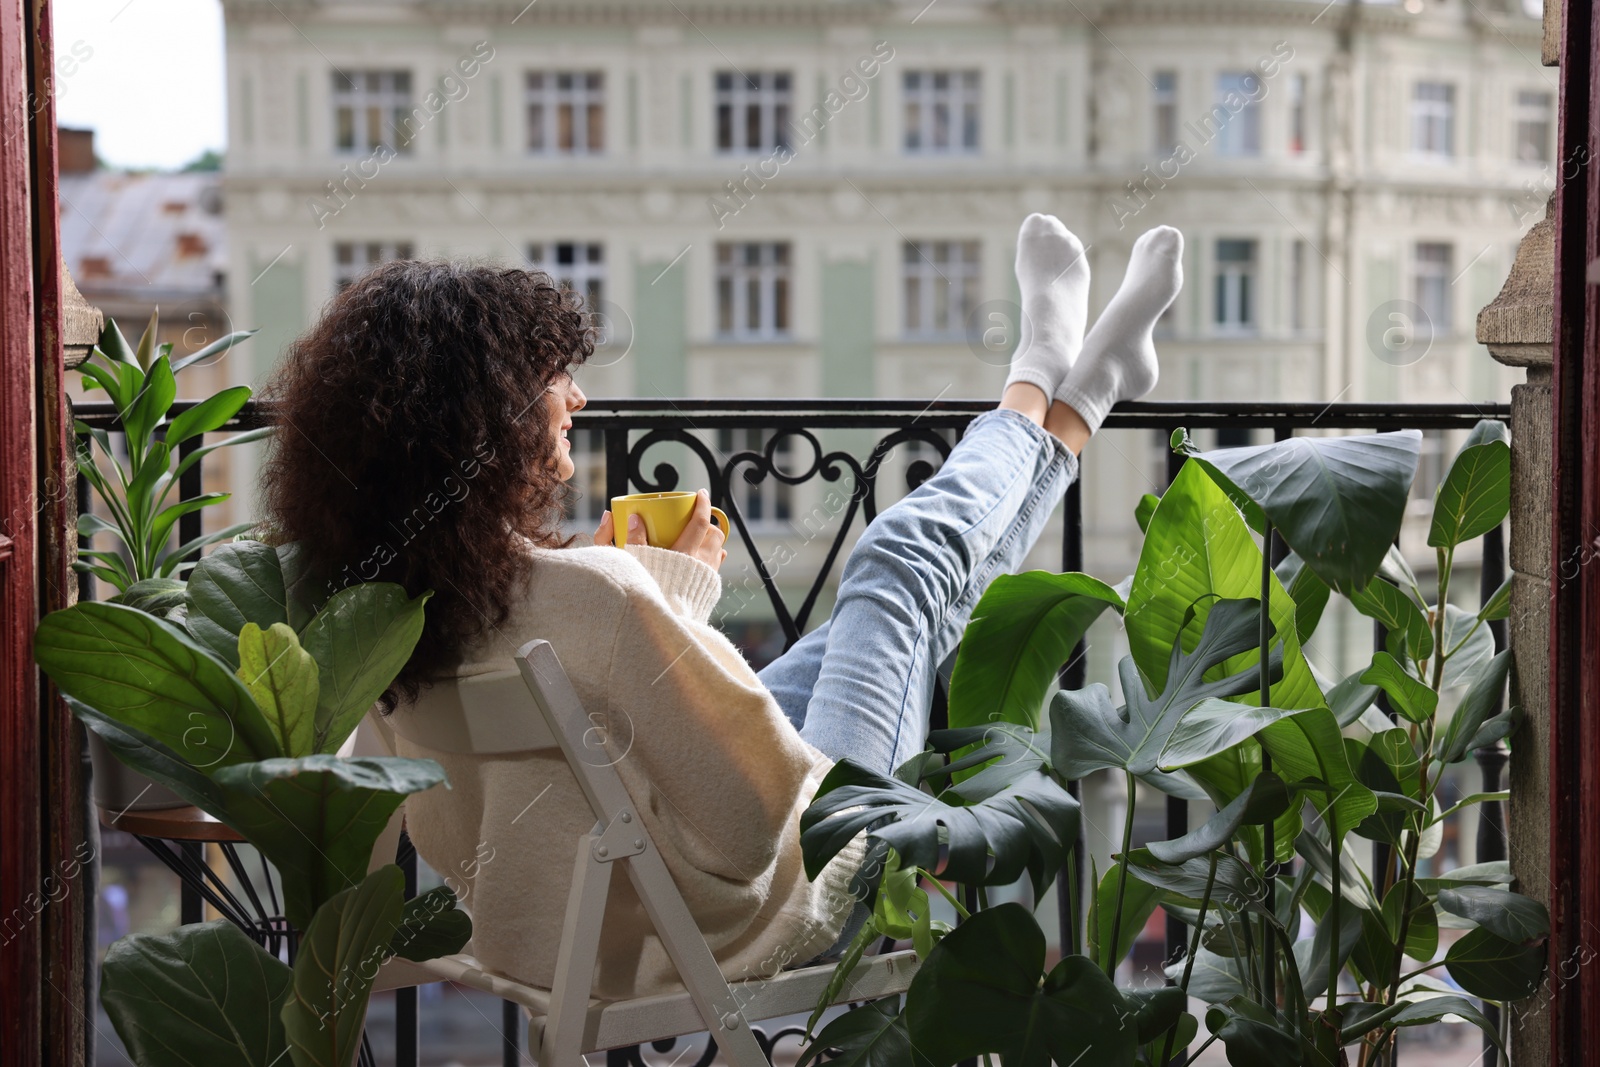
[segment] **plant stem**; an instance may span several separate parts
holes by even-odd
[[[946,889],[938,877],[925,870],[919,868],[920,872],[954,908],[961,919],[965,920],[971,917],[967,908],[954,896]]]
[[[1340,963],[1340,949],[1342,940],[1340,923],[1341,885],[1341,840],[1338,830],[1334,799],[1330,799],[1325,810],[1329,828],[1330,843],[1332,852],[1331,877],[1331,892],[1329,909],[1326,917],[1330,924],[1330,949],[1328,971],[1327,1002],[1327,1013],[1331,1015],[1335,1011]]]
[[[1119,869],[1117,896],[1109,944],[1102,946],[1107,977],[1112,977],[1120,960],[1114,957],[1115,947],[1119,942],[1121,921],[1123,913],[1128,872],[1128,854],[1131,849],[1136,799],[1136,784],[1132,772],[1125,770],[1127,795],[1122,846],[1122,860]]]
[[[1213,889],[1217,870],[1218,854],[1214,849],[1209,855],[1208,877],[1200,904],[1198,915],[1182,978],[1179,984],[1187,997],[1187,990],[1192,974],[1195,959],[1199,951],[1205,919]],[[1168,1033],[1160,1063],[1164,1067],[1170,1062],[1176,1035],[1176,1024]]]
[[[1272,579],[1271,554],[1274,527],[1268,522],[1263,537],[1259,629],[1258,633],[1260,706],[1264,709],[1270,706],[1271,696],[1270,665],[1270,646],[1272,631],[1270,608]],[[1276,894],[1275,887],[1275,825],[1270,819],[1263,828],[1264,849],[1263,866],[1265,885],[1265,903],[1267,911],[1275,915]],[[1267,1010],[1276,1016],[1276,955],[1268,918],[1263,918],[1263,936],[1267,952],[1263,992]],[[1262,744],[1262,766],[1264,773],[1272,768],[1271,755]]]

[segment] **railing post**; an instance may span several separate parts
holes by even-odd
[[[412,986],[395,990],[395,1067],[418,1067],[420,1055],[420,1025],[418,1009],[418,987]],[[396,862],[404,876],[404,899],[410,900],[417,895],[417,854],[408,834],[402,829]]]
[[[608,425],[603,429],[607,493],[606,507],[609,508],[610,498],[628,494],[628,430],[625,425]]]
[[[1476,842],[1477,863],[1502,860],[1507,857],[1504,805],[1501,801],[1485,802],[1480,808]],[[1486,603],[1507,577],[1503,524],[1487,532],[1483,539],[1483,556],[1480,575],[1480,603]],[[1500,790],[1502,774],[1510,758],[1504,743],[1496,742],[1475,751],[1481,775],[1481,792],[1490,793]],[[1488,623],[1497,654],[1505,649],[1507,641],[1505,620]],[[1482,1067],[1497,1067],[1499,1056],[1495,1043],[1485,1034],[1483,1040]],[[1501,1022],[1501,1008],[1486,1000],[1482,1002],[1483,1013],[1498,1032]],[[1497,714],[1502,710],[1503,702],[1498,694],[1489,714]]]
[[[1084,892],[1084,857],[1087,841],[1080,818],[1079,831],[1068,862],[1057,874],[1058,916],[1062,957],[1081,951],[1081,920],[1072,898],[1073,888],[1081,896]],[[1064,500],[1062,562],[1063,572],[1082,571],[1083,561],[1082,468],[1080,464],[1078,479],[1068,489]],[[1087,683],[1087,640],[1080,640],[1060,672],[1060,687],[1069,690],[1082,689]],[[1082,804],[1081,781],[1073,780],[1067,784],[1070,795]]]
[[[1189,832],[1189,818],[1188,801],[1168,794],[1165,797],[1165,833],[1168,840],[1181,837]],[[1186,929],[1183,922],[1169,912],[1165,917],[1165,965],[1170,966],[1183,958],[1187,951]],[[1167,485],[1170,489],[1186,459],[1168,447],[1166,458]],[[1181,1067],[1188,1062],[1188,1052],[1185,1048],[1175,1049],[1168,1067]],[[1166,431],[1169,439],[1177,427],[1171,427]]]

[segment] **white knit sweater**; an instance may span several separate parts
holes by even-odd
[[[506,670],[520,645],[537,637],[550,642],[588,712],[604,714],[603,743],[728,980],[767,976],[816,955],[836,940],[851,909],[849,878],[863,858],[864,838],[851,843],[812,883],[804,876],[798,821],[833,761],[802,740],[735,647],[706,621],[721,594],[721,579],[711,567],[684,554],[656,548],[599,546],[560,550],[536,550],[527,589],[507,622],[468,651],[456,678]],[[486,968],[527,984],[550,988],[579,835],[592,830],[595,819],[559,751],[486,758],[441,753],[398,739],[399,755],[436,759],[451,783],[407,800],[407,826],[420,855],[462,893],[475,925],[472,951]],[[627,878],[612,878],[594,994],[610,999],[681,989],[677,974]],[[395,714],[423,716],[445,680]]]

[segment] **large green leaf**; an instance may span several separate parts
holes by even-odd
[[[1284,718],[1300,714],[1311,709],[1264,708],[1210,697],[1196,705],[1184,714],[1161,751],[1158,763],[1163,770],[1181,769],[1210,758],[1255,735],[1267,726]]]
[[[1366,586],[1377,572],[1389,546],[1399,532],[1420,449],[1421,432],[1412,430],[1381,434],[1321,438],[1297,437],[1267,445],[1225,449],[1195,455],[1190,458],[1213,474],[1231,495],[1242,495],[1256,504],[1297,554],[1333,589],[1346,594]]]
[[[422,962],[460,952],[472,935],[471,917],[457,906],[457,898],[449,886],[440,886],[405,902],[401,920],[389,947],[394,954],[411,961]]]
[[[1235,1067],[1284,1067],[1289,1064],[1302,1064],[1316,1061],[1306,1055],[1306,1041],[1284,1029],[1288,1017],[1269,1013],[1267,1009],[1243,996],[1237,996],[1220,1005],[1212,1005],[1206,1012],[1207,1028],[1220,1039],[1227,1050],[1228,1062]]]
[[[1226,845],[1241,826],[1248,824],[1262,824],[1273,821],[1290,805],[1290,793],[1282,778],[1274,772],[1264,771],[1229,804],[1217,812],[1200,827],[1176,839],[1149,843],[1147,847],[1150,853],[1163,863],[1178,864],[1205,855]]]
[[[264,628],[289,621],[280,549],[260,541],[241,541],[219,547],[196,566],[190,576],[187,591],[188,610],[186,625],[195,638],[235,669],[239,666],[238,637],[247,622]]]
[[[1311,570],[1297,554],[1292,552],[1273,569],[1277,577],[1295,603],[1296,631],[1297,639],[1302,646],[1311,638],[1330,599],[1331,590],[1326,583]]]
[[[1508,940],[1483,927],[1470,931],[1450,947],[1444,959],[1449,975],[1469,994],[1491,1000],[1504,1001],[1518,1000],[1533,995],[1543,979],[1546,965],[1546,951],[1542,943],[1522,944]]]
[[[243,683],[225,666],[175,626],[129,606],[103,602],[84,602],[47,615],[35,633],[35,659],[63,692],[152,737],[200,769],[281,756],[277,740]]]
[[[1148,919],[1160,902],[1163,893],[1160,888],[1134,878],[1124,876],[1120,867],[1113,864],[1101,879],[1091,902],[1088,929],[1088,957],[1104,971],[1113,960],[1118,964],[1127,957]],[[1123,906],[1119,920],[1117,905],[1119,889],[1123,892]]]
[[[1470,682],[1436,746],[1438,757],[1443,763],[1456,763],[1466,758],[1472,750],[1470,746],[1479,729],[1495,711],[1502,697],[1511,664],[1511,651],[1507,650],[1500,653],[1478,670]]]
[[[237,386],[222,391],[200,402],[172,419],[168,427],[166,439],[173,447],[191,438],[214,430],[221,426],[236,414],[251,397],[251,389],[247,386]]]
[[[1048,774],[1041,769],[1020,775],[1006,788],[966,806],[955,806],[899,780],[871,772],[847,758],[837,762],[819,786],[815,799],[801,816],[801,841],[808,877],[815,878],[825,864],[863,830],[895,849],[905,868],[921,867],[967,885],[1004,885],[1015,881],[1026,868],[1040,894],[1058,870],[1066,851],[1077,839],[1080,805]],[[948,834],[948,859],[943,869],[938,868],[941,832]]]
[[[1508,514],[1510,505],[1510,448],[1505,425],[1497,420],[1483,420],[1474,428],[1436,492],[1433,518],[1427,543],[1432,547],[1453,547],[1482,535],[1500,524]]]
[[[169,360],[165,356],[158,358],[150,367],[142,387],[132,404],[123,412],[123,423],[129,439],[131,451],[142,449],[153,430],[166,415],[176,397],[176,386]]]
[[[1433,633],[1427,618],[1413,599],[1396,586],[1378,576],[1365,587],[1351,592],[1348,598],[1360,613],[1379,622],[1393,635],[1403,638],[1406,652],[1412,659],[1425,660],[1433,653]]]
[[[311,656],[300,645],[293,630],[285,623],[274,623],[266,631],[251,622],[246,623],[239,637],[240,666],[237,674],[245,683],[276,736],[285,755],[294,759],[315,753],[315,723],[318,700],[318,668]]]
[[[224,795],[211,779],[164,745],[140,731],[132,729],[67,695],[64,700],[75,715],[101,738],[121,762],[168,788],[192,805],[226,822],[227,808]]]
[[[1085,574],[1035,571],[997,577],[982,596],[965,631],[950,681],[948,721],[951,727],[979,726],[1002,722],[1038,727],[1042,705],[1059,671],[1091,625],[1107,607],[1124,608],[1123,598],[1110,586]]]
[[[300,635],[302,644],[318,663],[320,685],[316,727],[316,751],[335,752],[405,666],[423,630],[423,610],[431,591],[410,600],[401,586],[390,583],[366,583],[342,590],[333,596]]]
[[[1264,883],[1256,873],[1232,855],[1218,854],[1214,878],[1211,872],[1209,857],[1192,857],[1174,865],[1158,860],[1146,847],[1131,850],[1127,857],[1128,873],[1134,877],[1193,901],[1198,901],[1205,894],[1207,883],[1211,883],[1211,906],[1235,913],[1248,911],[1277,921],[1264,902]]]
[[[1086,956],[1066,956],[1041,980],[1045,964],[1046,939],[1026,907],[1009,902],[977,913],[945,937],[922,964],[907,993],[906,1015],[911,1044],[941,1067],[986,1053],[999,1053],[1003,1067],[1046,1067],[1051,1063],[1069,1065],[1091,1056],[1095,1063],[1130,1063],[1138,1044],[1138,1028],[1123,1021],[1138,1011]]]
[[[443,770],[434,761],[378,757],[349,759],[317,754],[301,759],[277,759],[219,770],[212,777],[225,798],[229,822],[272,862],[282,877],[286,916],[297,929],[305,930],[317,908],[344,889],[358,883],[367,872],[375,842],[406,795],[426,790],[446,780]]]
[[[1424,1025],[1438,1022],[1448,1015],[1454,1015],[1478,1027],[1504,1053],[1505,1047],[1498,1033],[1498,1028],[1486,1018],[1476,1005],[1462,997],[1446,995],[1406,1002],[1389,1018],[1387,1025],[1393,1027]]]
[[[1152,517],[1128,597],[1124,616],[1131,655],[1151,689],[1164,689],[1174,643],[1193,648],[1207,616],[1219,600],[1258,599],[1261,594],[1263,558],[1242,516],[1224,492],[1197,465],[1185,464]],[[1270,704],[1280,708],[1320,707],[1324,701],[1299,648],[1295,605],[1274,575],[1270,575],[1270,622],[1283,647],[1283,675],[1273,680]],[[1225,675],[1238,672],[1259,661],[1254,642],[1240,648],[1221,670]],[[1256,701],[1241,690],[1241,700]]]
[[[279,1013],[292,981],[289,967],[266,952],[229,921],[217,920],[183,927],[167,934],[133,934],[114,943],[107,951],[101,970],[100,1000],[136,1067],[271,1067],[279,1065],[287,1043]]]
[[[931,1067],[931,1063],[910,1040],[905,1017],[899,1010],[897,997],[873,1001],[839,1015],[820,1032],[800,1057],[796,1067],[807,1067],[814,1062],[849,1067]],[[829,1050],[835,1050],[837,1054],[823,1061]]]
[[[1350,767],[1337,722],[1327,708],[1317,708],[1283,719],[1264,728],[1258,737],[1273,760],[1273,769],[1287,780],[1303,785],[1309,780],[1321,781],[1323,788],[1308,788],[1308,798],[1326,820],[1332,811],[1341,833],[1352,829],[1377,807],[1377,802],[1371,791],[1358,780]]]
[[[371,987],[401,919],[404,878],[398,867],[389,864],[370,873],[363,881],[337,894],[319,910],[306,929],[294,967],[291,995],[281,1010],[294,1067],[351,1067],[361,1039]]]
[[[1541,943],[1550,933],[1549,913],[1542,904],[1518,893],[1497,888],[1464,885],[1439,890],[1438,905],[1450,913],[1470,920],[1497,936],[1514,943],[1528,945]]]
[[[110,602],[124,604],[160,618],[180,622],[185,609],[185,584],[182,580],[165,577],[151,577],[134,583],[124,592],[110,598]]]
[[[1478,615],[1449,603],[1445,610],[1444,643],[1449,657],[1442,671],[1441,688],[1445,689],[1468,684],[1480,668],[1496,654],[1492,630],[1478,619]]]
[[[1437,709],[1438,694],[1415,677],[1388,652],[1381,651],[1374,654],[1371,665],[1360,677],[1360,682],[1379,686],[1387,693],[1395,710],[1413,723],[1425,723],[1432,719]]]
[[[1098,769],[1123,768],[1140,775],[1156,772],[1161,754],[1185,714],[1204,700],[1237,696],[1257,689],[1259,670],[1251,665],[1220,679],[1205,681],[1205,674],[1256,645],[1259,637],[1259,600],[1223,600],[1211,607],[1194,650],[1186,652],[1176,640],[1170,644],[1170,663],[1162,673],[1163,691],[1155,698],[1148,697],[1131,656],[1118,665],[1126,704],[1120,712],[1111,705],[1108,689],[1098,683],[1078,691],[1062,691],[1053,699],[1051,721],[1052,765],[1066,779],[1081,778]],[[1274,676],[1281,665],[1279,651],[1270,658]]]

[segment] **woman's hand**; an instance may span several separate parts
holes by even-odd
[[[699,559],[715,569],[719,569],[727,554],[724,548],[725,538],[720,528],[711,518],[711,505],[708,493],[703,489],[698,492],[694,510],[686,527],[671,549]],[[606,510],[593,537],[595,545],[614,544],[615,527],[612,512]],[[625,543],[632,545],[648,545],[644,521],[637,515],[631,515]]]

